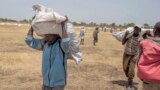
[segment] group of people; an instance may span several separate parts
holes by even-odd
[[[127,36],[129,33],[128,31],[126,32],[122,41],[122,45],[126,45],[125,46],[123,57],[123,69],[125,74],[128,79],[127,90],[133,90],[133,79],[135,75],[135,67],[137,63],[137,69],[138,77],[142,80],[143,84],[143,90],[160,90],[160,22],[159,22],[157,23],[156,23],[153,29],[153,36],[152,36],[150,31],[147,31],[143,34],[141,40],[140,38],[141,28],[137,26],[134,27],[134,29],[133,33],[131,37],[127,38]]]
[[[93,44],[95,47],[96,43],[98,43],[98,38],[99,28],[97,26],[93,32]],[[84,40],[86,32],[85,28],[83,26],[80,30],[80,36],[79,34],[80,38],[80,44],[83,45],[84,45]]]
[[[143,39],[139,40],[141,30],[142,29],[137,26],[134,27],[134,31],[132,36],[128,38],[127,37],[127,36],[129,32],[126,32],[124,37],[122,43],[125,47],[123,57],[123,69],[125,73],[126,77],[128,77],[128,83],[127,88],[131,90],[132,90],[133,84],[133,79],[135,74],[134,69],[137,62],[138,68],[138,74],[139,78],[143,81],[143,90],[160,90],[160,22],[158,22],[154,27],[154,32],[153,30],[154,35],[152,36],[148,33],[145,34]],[[43,39],[38,39],[34,38],[33,33],[34,31],[32,27],[31,27],[27,34],[26,43],[32,48],[43,51],[42,64],[42,73],[43,81],[42,90],[64,90],[67,80],[67,58],[69,43],[70,40],[67,35],[65,28],[62,28],[62,38],[59,36],[55,34],[46,34]],[[98,41],[98,28],[94,28],[96,29],[93,32],[93,46],[94,44],[95,46]],[[84,44],[85,29],[83,27],[80,31],[81,43],[82,44]],[[64,27],[64,23],[68,20],[65,20],[65,21],[61,23]]]

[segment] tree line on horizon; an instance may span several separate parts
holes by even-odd
[[[88,23],[84,22],[78,22],[74,21],[73,24],[73,25],[78,26],[85,26],[94,27],[92,26],[96,27],[100,27],[105,28],[103,27],[116,28],[123,28],[132,27],[136,25],[134,22],[128,23],[124,23],[123,25],[121,24],[117,24],[114,22],[110,24],[106,23],[98,23],[100,24],[93,22]],[[31,20],[26,19],[20,20],[18,20],[20,21],[6,18],[0,18],[0,22],[8,22],[23,23],[31,23]],[[145,23],[141,26],[144,28],[153,28],[153,26],[151,26],[147,23]]]

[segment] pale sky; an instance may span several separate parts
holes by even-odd
[[[145,23],[147,23],[151,25],[153,25],[158,21],[160,21],[160,10],[159,8],[160,4],[160,0],[0,0],[0,18],[7,18],[19,20],[24,19],[32,19],[30,18],[34,15],[34,11],[32,11],[32,5],[36,4],[40,4],[53,9],[63,15],[67,15],[72,21],[76,21],[78,22],[83,21],[87,22],[106,23],[110,24],[110,23],[114,22],[118,24],[122,24],[126,23],[133,22],[136,24],[141,25]]]

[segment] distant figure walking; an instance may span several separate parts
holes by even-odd
[[[80,44],[83,45],[84,45],[84,41],[85,35],[86,32],[84,27],[82,27],[80,31],[80,40],[81,38]]]
[[[95,47],[96,43],[98,43],[98,36],[99,30],[98,32],[99,28],[97,26],[93,32],[93,44]]]

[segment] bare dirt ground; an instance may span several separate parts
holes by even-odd
[[[68,60],[68,82],[65,90],[125,90],[126,78],[123,72],[122,67],[122,61],[123,47],[120,42],[116,41],[109,32],[106,32],[100,31],[99,36],[99,41],[96,46],[93,46],[92,39],[92,33],[94,28],[88,28],[86,31],[85,44],[81,46],[81,52],[82,50],[84,56],[84,60],[77,66],[74,62],[73,60]],[[41,56],[42,52],[41,51],[37,51],[30,48],[24,42],[26,34],[29,28],[29,26],[13,26],[1,25],[0,28],[0,83],[0,90],[41,90],[42,81],[41,70]],[[135,84],[135,90],[142,90],[141,87],[141,82],[137,77],[135,73],[134,86]],[[79,34],[79,30],[77,27],[77,34]]]

